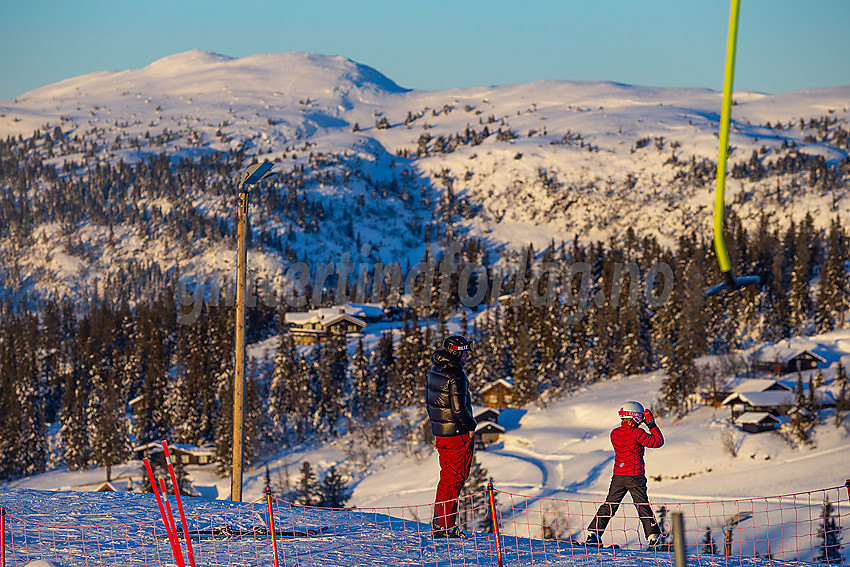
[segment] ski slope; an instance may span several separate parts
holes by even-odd
[[[655,508],[662,503],[670,508],[701,502],[718,530],[726,518],[721,512],[712,512],[713,501],[725,511],[729,502],[813,491],[842,486],[850,476],[848,422],[836,428],[831,410],[822,411],[812,446],[791,447],[775,433],[745,434],[729,423],[728,408],[698,407],[681,420],[664,417],[657,419],[666,440],[663,448],[646,451],[649,497]],[[521,494],[540,507],[548,500],[569,508],[579,502],[603,501],[611,477],[613,452],[607,435],[618,422],[616,410],[623,401],[634,399],[649,407],[657,400],[662,374],[654,372],[592,384],[544,407],[531,406],[504,410],[499,421],[508,430],[500,441],[475,454],[506,502]],[[309,444],[264,457],[245,473],[244,499],[251,501],[263,498],[267,466],[273,486],[288,475],[294,485],[301,463],[309,461],[320,479],[331,465],[353,478],[350,504],[360,510],[380,511],[380,515],[407,518],[418,550],[428,543],[428,521],[439,469],[436,456],[427,445],[391,443],[379,451],[352,433],[332,442]],[[0,502],[11,514],[47,524],[67,524],[71,520],[89,524],[145,522],[159,518],[152,496],[131,493],[99,494],[91,492],[106,478],[102,469],[74,472],[60,469],[5,484],[0,491]],[[236,504],[224,501],[229,497],[230,479],[217,477],[212,466],[188,467],[191,480],[203,498],[183,498],[189,514],[203,514],[232,509]],[[835,363],[850,352],[850,329],[798,339],[832,365],[823,371],[826,391],[834,388]],[[113,483],[119,491],[127,491],[129,480],[136,488],[141,481],[142,463],[133,462],[113,468]],[[591,504],[579,512],[566,510],[569,525],[561,537],[584,539],[583,527],[595,508]],[[622,522],[623,546],[640,546],[636,519],[626,506],[612,524]],[[504,533],[523,536],[522,525],[529,515],[505,518]],[[530,541],[539,539],[539,526],[528,529],[522,545],[544,545]],[[844,556],[850,556],[850,526],[843,526]],[[334,520],[332,511],[328,517],[313,523],[339,526],[352,520]],[[370,546],[348,534],[345,541],[359,549]],[[723,439],[731,436],[738,455],[731,456]],[[274,339],[254,346],[255,351],[273,347]],[[703,357],[697,364],[717,364],[715,357]],[[475,548],[487,540],[480,541],[462,544]],[[604,560],[595,558],[586,564],[597,565]],[[794,558],[794,550],[782,559]]]

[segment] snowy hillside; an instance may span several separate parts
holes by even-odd
[[[283,194],[294,185],[306,204],[321,205],[317,226],[273,210],[263,214],[267,193],[255,198],[254,229],[264,233],[263,243],[284,238],[289,248],[283,253],[254,245],[251,268],[278,287],[291,257],[325,263],[369,243],[369,261],[415,262],[422,258],[425,242],[437,242],[448,231],[482,239],[495,251],[533,243],[538,250],[553,241],[620,239],[629,227],[640,236],[657,236],[662,244],[672,244],[684,232],[709,233],[721,94],[706,89],[654,88],[606,82],[541,81],[524,84],[429,92],[404,90],[378,71],[343,58],[303,53],[264,54],[237,59],[207,52],[191,51],[163,58],[142,69],[94,73],[47,86],[0,104],[0,137],[40,135],[26,151],[51,166],[75,162],[77,176],[97,164],[132,164],[163,153],[173,160],[235,151],[276,162],[285,179],[271,190]],[[770,95],[741,91],[734,96],[731,165],[741,165],[727,187],[727,199],[747,224],[766,213],[780,226],[811,211],[819,228],[850,207],[843,190],[848,174],[848,86]],[[143,257],[164,272],[200,279],[210,273],[230,273],[234,253],[221,243],[192,236],[186,245],[163,233],[145,234],[118,218],[109,225],[91,220],[75,227],[83,248],[99,262],[79,261],[84,254],[62,240],[58,224],[44,223],[33,230],[34,242],[0,242],[21,269],[8,277],[23,289],[42,295],[79,295],[118,276],[128,260]],[[112,196],[115,202],[166,215],[186,207],[213,223],[232,224],[233,204],[230,192],[194,184],[180,197],[135,199],[128,194]],[[28,198],[38,197],[45,184],[36,181]],[[217,183],[223,173],[208,173],[207,184]],[[59,128],[61,139],[46,141]]]
[[[683,419],[659,418],[666,445],[646,453],[650,500],[656,508],[662,504],[671,509],[693,502],[718,505],[712,516],[697,517],[697,523],[718,527],[742,498],[751,507],[762,501],[775,505],[769,497],[801,493],[801,504],[813,505],[806,492],[840,488],[827,494],[844,500],[850,438],[846,422],[836,427],[833,410],[821,410],[811,445],[788,443],[777,431],[748,435],[730,422],[729,408],[697,407]],[[503,410],[499,422],[507,430],[500,441],[475,454],[499,492],[575,505],[581,502],[599,502],[607,492],[613,457],[608,434],[618,422],[616,410],[624,400],[635,399],[650,407],[657,404],[662,373],[653,372],[593,384],[549,405]],[[313,443],[262,458],[245,476],[244,500],[261,499],[268,476],[277,491],[286,483],[296,484],[299,467],[309,461],[320,478],[333,465],[352,480],[351,504],[362,510],[380,510],[417,519],[428,515],[439,471],[435,453],[417,437],[407,444],[396,440],[380,448],[367,444],[362,436],[354,432],[326,444]],[[62,469],[7,483],[0,499],[11,510],[21,506],[43,518],[55,514],[46,495],[37,494],[30,504],[22,505],[28,490],[94,490],[105,478],[102,468],[73,473]],[[834,392],[837,362],[850,352],[850,331],[845,330],[797,340],[826,360],[823,391]],[[212,513],[218,509],[204,499],[228,499],[230,480],[217,477],[212,466],[189,466],[189,474],[202,499],[185,499],[197,513]],[[126,492],[128,482],[137,490],[142,478],[141,463],[135,462],[113,468],[113,486]],[[527,533],[536,538],[541,519],[510,518],[505,511],[505,533]],[[786,536],[783,540],[769,544],[777,558],[793,559],[801,554],[799,545],[813,545]],[[628,509],[621,518],[623,536],[615,528],[613,537],[632,548],[639,543]],[[589,513],[584,508],[579,515],[568,511],[568,528],[559,537],[580,538]],[[107,500],[93,508],[111,522],[126,519],[121,513],[105,511],[117,500]],[[56,499],[78,498],[87,511],[100,501],[62,492]],[[151,501],[139,501],[127,510],[146,508],[145,519],[155,512]],[[842,523],[845,558],[850,544],[850,531]],[[717,365],[722,361],[717,357],[702,357],[697,365]],[[253,356],[261,356],[260,349],[273,348],[273,340],[254,346]],[[792,387],[796,378],[785,376]],[[814,370],[803,373],[804,382]],[[504,503],[514,496],[501,496]]]

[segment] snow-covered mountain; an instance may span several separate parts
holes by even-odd
[[[296,189],[306,202],[323,206],[313,231],[277,210],[252,217],[255,229],[288,241],[294,258],[329,261],[368,242],[371,260],[419,261],[426,242],[445,236],[445,225],[497,248],[534,244],[538,250],[552,241],[620,238],[628,228],[670,245],[684,230],[707,234],[711,219],[721,93],[705,89],[653,88],[606,82],[549,81],[429,92],[404,89],[374,69],[340,57],[303,53],[265,54],[236,59],[198,50],[165,57],[141,69],[93,73],[44,87],[0,104],[0,137],[39,135],[27,152],[51,166],[133,163],[162,153],[174,160],[242,150],[247,157],[272,160],[283,174],[297,174],[304,181]],[[734,94],[731,165],[741,165],[727,187],[727,200],[747,223],[764,212],[778,225],[811,211],[819,227],[847,209],[849,86],[769,95],[745,91]],[[82,222],[74,229],[100,263],[85,261],[58,237],[59,226],[45,222],[34,229],[31,243],[0,241],[0,248],[13,255],[21,270],[15,278],[39,294],[80,294],[81,282],[108,281],[123,259],[145,257],[161,269],[195,277],[232,270],[233,251],[192,233],[182,249],[163,233],[145,234],[123,222],[114,223],[110,238],[104,222]],[[233,197],[193,185],[179,198],[136,200],[137,207],[163,212],[189,206],[202,216],[233,224]],[[287,256],[255,245],[250,265],[265,278],[280,282]],[[27,189],[32,200],[44,187],[37,179]],[[127,204],[131,191],[110,197]],[[281,181],[272,190],[285,194],[288,183]],[[44,140],[59,128],[62,140]]]

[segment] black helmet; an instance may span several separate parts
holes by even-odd
[[[443,348],[453,354],[465,361],[471,353],[473,342],[460,335],[452,335],[443,340]]]

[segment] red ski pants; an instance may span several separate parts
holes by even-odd
[[[457,498],[469,473],[473,455],[473,439],[467,434],[449,437],[436,437],[435,447],[439,453],[440,477],[436,492],[434,516],[434,522],[445,528],[455,527],[457,512]]]

